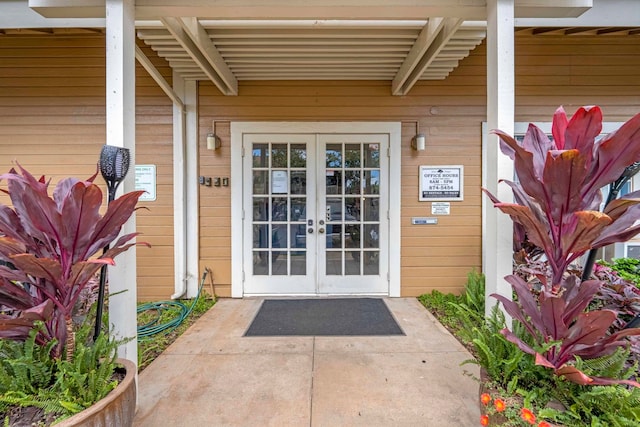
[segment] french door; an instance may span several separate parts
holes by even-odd
[[[388,247],[388,135],[365,134],[243,134],[243,260],[244,294],[389,294],[388,276],[389,264]]]

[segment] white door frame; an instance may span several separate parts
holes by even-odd
[[[231,266],[232,270],[231,279],[231,297],[238,298],[243,297],[244,272],[242,268],[243,252],[242,226],[244,215],[242,197],[242,164],[243,156],[242,149],[243,135],[249,133],[276,133],[351,134],[389,134],[389,210],[388,214],[389,222],[389,248],[400,248],[401,160],[401,122],[231,122],[231,218],[232,248]],[[389,251],[389,296],[399,297],[401,292],[400,285],[400,251]]]

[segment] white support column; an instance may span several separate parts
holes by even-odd
[[[175,299],[183,297],[186,293],[187,287],[187,229],[186,210],[187,206],[186,199],[187,194],[186,185],[187,181],[186,150],[186,108],[182,101],[179,105],[174,102],[173,109],[173,183],[174,247],[174,279],[175,291],[171,298]],[[178,73],[173,72],[172,78],[173,84],[173,90],[180,99],[184,99],[185,87],[185,81]]]
[[[488,130],[498,129],[513,135],[515,102],[514,85],[514,0],[487,0],[487,110]],[[495,299],[488,297],[492,292],[511,297],[511,288],[503,278],[512,273],[512,223],[509,217],[495,209],[490,200],[483,195],[483,215],[484,219],[483,246],[483,269],[486,279],[487,315],[495,303]],[[513,165],[511,160],[500,152],[498,138],[494,135],[489,135],[483,148],[483,186],[501,200],[507,202],[512,200],[512,195],[508,185],[498,185],[498,179],[513,179]]]
[[[130,169],[119,190],[119,194],[135,190],[135,184],[135,46],[134,0],[107,0],[105,9],[106,17],[106,144],[129,149],[131,156]],[[136,247],[132,248],[115,258],[116,266],[109,268],[109,323],[114,326],[112,332],[119,337],[134,338],[118,349],[118,356],[128,359],[137,364],[137,327],[136,312],[137,288]],[[136,232],[135,213],[123,228],[123,234]]]
[[[186,121],[185,125],[186,133],[186,176],[186,240],[187,296],[192,298],[196,295],[200,277],[199,258],[199,189],[198,178],[199,174],[198,113],[197,107],[198,103],[197,81],[185,81],[185,91],[183,99],[185,104],[186,114]]]
[[[172,299],[195,297],[199,283],[199,229],[198,146],[197,86],[195,82],[184,80],[179,74],[174,72],[173,77],[173,90],[183,101],[183,105],[174,104],[173,125],[173,168],[174,212],[174,263],[175,293],[171,295]]]

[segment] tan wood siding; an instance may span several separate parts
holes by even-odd
[[[231,296],[231,197],[231,187],[200,186],[200,205],[199,210],[200,232],[199,246],[200,254],[200,270],[204,271],[205,267],[209,267],[212,272],[216,295],[225,296]],[[222,144],[218,150],[207,150],[206,145],[206,135],[213,130],[213,121],[209,115],[209,120],[203,118],[204,114],[200,109],[199,135],[200,165],[199,175],[213,178],[230,178],[231,173],[230,126],[229,121],[216,119],[216,134],[220,137]],[[202,102],[198,108],[203,108]]]
[[[239,97],[224,97],[211,84],[200,84],[200,122],[201,176],[230,176],[228,124],[217,125],[217,131],[222,137],[222,148],[215,152],[205,150],[204,141],[214,121],[402,121],[401,272],[402,296],[413,296],[436,289],[445,292],[458,292],[463,288],[468,271],[481,269],[481,123],[486,120],[486,47],[482,43],[445,81],[423,81],[418,83],[407,96],[391,97],[388,82],[335,81],[241,82]],[[640,44],[637,37],[562,37],[518,35],[516,39],[516,121],[549,121],[555,109],[562,103],[570,114],[579,106],[597,104],[602,106],[607,121],[623,121],[640,110]],[[226,187],[201,187],[201,264],[213,267],[217,292],[229,296],[232,265],[230,257],[230,194]],[[418,202],[418,167],[425,164],[463,164],[465,169],[464,202],[451,202],[451,216],[439,216],[438,226],[415,226],[410,223],[413,216],[430,216],[431,202]],[[419,154],[410,149],[410,141],[415,133],[415,120],[419,121],[420,130],[427,134],[427,150]]]
[[[457,292],[463,287],[468,272],[481,264],[480,182],[481,172],[481,122],[486,120],[486,50],[484,44],[473,51],[445,81],[420,81],[407,96],[392,97],[389,82],[327,81],[241,82],[239,97],[223,97],[211,83],[200,84],[199,124],[200,176],[230,177],[229,121],[284,121],[402,121],[402,162],[401,275],[403,296],[416,295],[434,289]],[[91,175],[105,137],[104,98],[104,36],[100,34],[58,35],[45,36],[0,36],[0,172],[7,171],[15,159],[36,173],[44,173],[56,180],[69,175],[84,177]],[[601,104],[607,121],[623,121],[640,110],[640,44],[636,36],[544,36],[516,35],[516,121],[549,121],[556,107],[562,104],[570,114],[580,105]],[[144,70],[138,66],[136,110],[137,163],[158,166],[158,201],[141,204],[150,209],[138,211],[138,229],[154,247],[139,250],[138,296],[144,300],[169,298],[173,291],[172,104]],[[217,293],[229,296],[231,275],[230,187],[200,187],[200,265],[212,267]],[[430,216],[430,202],[418,202],[418,166],[422,164],[462,164],[465,168],[465,201],[451,203],[451,216],[439,218],[438,226],[412,226],[411,216]],[[410,149],[410,140],[415,132],[415,119],[427,137],[427,151],[418,154]],[[219,151],[206,150],[205,138],[214,120],[223,145]],[[170,70],[166,63],[146,47],[140,46],[169,80]]]
[[[562,104],[570,115],[581,105],[601,105],[605,121],[625,121],[640,110],[640,39],[636,36],[569,36],[565,37],[533,36],[516,36],[516,49],[519,53],[516,58],[516,121],[550,121],[554,109]]]
[[[66,176],[88,177],[95,173],[101,147],[105,142],[105,77],[104,36],[100,33],[75,35],[0,36],[0,172],[5,173],[15,160],[35,174],[44,174],[52,178],[54,183]],[[138,297],[142,300],[169,298],[174,288],[173,265],[172,125],[172,103],[138,64],[136,84],[136,159],[138,164],[157,164],[158,201],[139,204],[149,209],[140,209],[137,213],[138,231],[144,234],[138,239],[152,243],[152,249],[138,249]],[[141,46],[168,80],[171,74],[169,67],[149,49]],[[7,202],[6,196],[0,194],[0,201]],[[104,188],[100,175],[96,180]]]

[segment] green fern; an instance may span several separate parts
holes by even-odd
[[[64,405],[67,412],[74,413],[81,411],[104,397],[117,386],[117,381],[112,380],[116,367],[116,350],[122,341],[115,340],[104,334],[100,334],[94,342],[90,342],[90,328],[83,326],[76,334],[76,347],[71,361],[61,360],[57,361],[56,381],[52,388]]]
[[[462,363],[476,363],[486,370],[491,380],[488,385],[504,392],[506,396],[521,396],[524,406],[532,408],[539,417],[569,427],[617,427],[638,427],[640,418],[640,389],[620,385],[603,387],[583,386],[569,382],[552,374],[551,370],[535,365],[534,357],[524,352],[499,333],[506,323],[504,314],[497,306],[493,307],[489,317],[484,316],[484,278],[481,274],[470,272],[464,294],[459,297],[441,294],[426,298],[431,303],[439,305],[439,313],[446,312],[450,322],[456,325],[453,329],[460,340],[471,348],[474,358]],[[637,378],[638,366],[628,367],[629,350],[619,349],[612,354],[595,359],[583,360],[578,358],[574,363],[577,368],[591,376],[622,379]],[[538,347],[524,330],[524,326],[519,322],[513,322],[512,332],[536,351],[543,352],[559,343],[548,342],[543,349]],[[520,425],[521,420],[516,410],[506,425]],[[566,410],[555,409],[549,405],[551,401],[558,401]],[[446,310],[441,309],[443,304],[447,306]]]
[[[484,315],[485,307],[485,279],[484,275],[473,270],[467,276],[467,281],[463,298],[465,305],[475,312]]]
[[[540,411],[539,415],[543,417],[560,423],[568,427],[581,427],[586,425],[599,426],[637,427],[640,419],[640,389],[634,387],[630,389],[622,386],[581,386],[581,390],[573,390],[570,400],[566,399],[563,403],[566,409],[562,410],[550,408],[545,408]]]
[[[8,340],[0,340],[0,393],[5,394],[9,391],[28,394],[35,394],[39,389],[50,386],[54,377],[55,364],[50,355],[52,350],[56,344],[54,340],[43,346],[36,344],[36,336],[43,326],[40,324],[31,330],[27,339],[23,342]]]
[[[546,408],[541,411],[540,415],[570,427],[581,427],[586,425],[597,426],[604,426],[637,427],[640,419],[640,388],[630,387],[623,385],[599,386],[582,386],[556,377],[554,386],[550,391],[558,401],[562,403],[565,410]],[[575,361],[575,366],[589,376],[624,379],[637,375],[637,366],[625,367],[625,362],[629,356],[629,350],[620,348],[613,353],[596,359],[583,360],[579,358]]]
[[[614,353],[597,358],[584,360],[576,356],[575,364],[577,368],[589,375],[607,378],[622,379],[628,379],[635,375],[637,371],[637,363],[628,367],[627,363],[630,357],[630,351],[619,347]]]
[[[64,413],[64,408],[57,399],[54,399],[48,396],[43,396],[36,394],[27,394],[15,392],[8,392],[1,396],[0,398],[6,407],[11,406],[34,407],[42,409],[47,413]]]
[[[54,341],[42,346],[35,342],[37,331],[32,331],[28,339],[24,342],[0,340],[0,410],[4,411],[10,406],[34,406],[42,409],[48,413],[54,413],[60,419],[66,418],[85,409],[104,397],[118,385],[113,378],[116,367],[116,349],[124,340],[116,340],[103,333],[93,342],[91,337],[92,325],[89,321],[76,332],[75,350],[71,360],[53,359],[50,354],[56,343]]]

